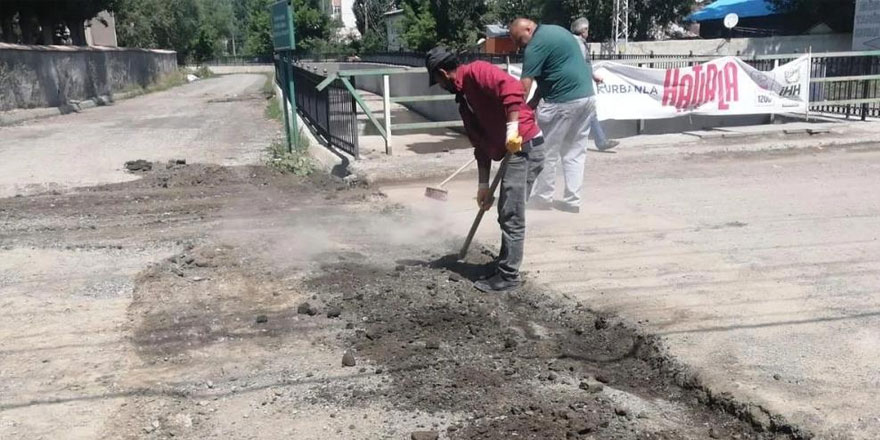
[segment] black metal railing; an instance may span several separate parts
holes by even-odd
[[[326,79],[324,76],[293,65],[294,93],[297,110],[307,123],[329,144],[357,158],[359,154],[357,131],[358,131],[356,102],[342,82],[338,79],[322,90],[317,90],[317,85]]]
[[[880,56],[838,57],[824,57],[820,55],[812,57],[812,78],[826,78],[874,75],[880,74]],[[880,80],[872,79],[855,80],[828,82],[813,82],[810,91],[811,102],[868,99],[880,99]],[[814,107],[813,111],[843,115],[848,117],[858,115],[863,119],[880,116],[880,101],[871,103],[819,106]]]

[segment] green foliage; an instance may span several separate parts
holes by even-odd
[[[327,14],[323,12],[319,0],[293,0],[294,19],[296,24],[294,34],[296,49],[299,53],[316,51],[330,42],[333,31],[333,24]],[[271,16],[268,8],[276,0],[247,0],[249,4],[248,22],[245,32],[245,52],[251,55],[270,55],[274,50],[271,33]]]
[[[365,53],[374,52],[381,52],[387,50],[387,36],[385,31],[371,29],[362,39],[360,43],[360,51]]]
[[[267,119],[275,120],[280,122],[283,117],[283,113],[280,107],[280,102],[276,95],[271,98],[272,99],[267,100],[267,106],[264,113]]]
[[[544,2],[540,0],[497,0],[490,3],[488,12],[485,21],[507,25],[514,19],[518,17],[523,17],[532,19],[536,21],[541,21],[543,14],[543,8]]]
[[[853,28],[856,0],[769,0],[777,12],[793,14],[802,24],[802,31],[818,23],[823,22],[837,32],[852,32]]]
[[[163,76],[156,81],[144,87],[134,84],[120,90],[115,90],[114,93],[123,93],[127,94],[129,98],[149,93],[158,92],[182,85],[187,84],[187,75],[189,72],[184,69],[180,69],[178,70],[167,74]]]
[[[270,55],[273,51],[273,45],[271,33],[271,17],[268,8],[272,0],[248,0],[247,15],[247,24],[245,30],[245,53],[252,55]]]
[[[401,35],[408,49],[425,52],[429,50],[437,44],[437,39],[436,21],[430,11],[428,0],[420,0],[417,4],[413,5],[408,2],[404,4],[404,18],[401,24]]]
[[[322,12],[319,0],[293,0],[296,26],[295,27],[296,51],[301,53],[308,52],[313,52],[318,47],[329,40],[333,32],[330,18],[326,13]]]
[[[462,49],[472,47],[484,32],[482,18],[488,11],[486,0],[429,0],[429,8],[436,22],[437,37],[440,43],[450,47]]]
[[[202,62],[224,54],[225,50],[223,40],[229,37],[232,31],[234,16],[231,0],[115,0],[117,32],[121,45],[129,47],[162,48],[177,50],[180,63]]]
[[[308,176],[315,170],[315,166],[308,152],[310,145],[308,138],[302,129],[299,131],[300,146],[292,152],[288,152],[286,142],[278,141],[273,142],[267,149],[267,165],[280,171],[298,176]]]
[[[197,76],[201,79],[205,79],[210,78],[217,76],[208,66],[202,65],[192,73]]]

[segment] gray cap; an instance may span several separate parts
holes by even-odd
[[[439,46],[432,49],[427,53],[426,60],[426,68],[428,72],[429,80],[429,86],[433,86],[436,82],[433,74],[440,68],[448,69],[450,65],[457,66],[457,58],[455,54],[444,47]]]

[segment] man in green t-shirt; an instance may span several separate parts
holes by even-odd
[[[539,25],[529,19],[519,18],[510,23],[510,35],[517,47],[524,49],[524,59],[521,78],[526,93],[531,90],[533,81],[537,81],[537,91],[530,104],[537,109],[538,124],[544,133],[546,153],[543,172],[538,177],[532,193],[531,207],[537,209],[551,209],[554,205],[556,166],[561,158],[565,185],[564,195],[557,208],[563,211],[575,213],[580,212],[581,196],[586,154],[592,119],[596,117],[596,105],[592,80],[592,68],[582,55],[578,43],[568,30],[554,25]],[[534,104],[541,100],[539,107]]]

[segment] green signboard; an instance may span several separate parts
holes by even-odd
[[[272,32],[274,48],[276,50],[294,49],[294,30],[290,7],[287,0],[282,0],[271,5]]]

